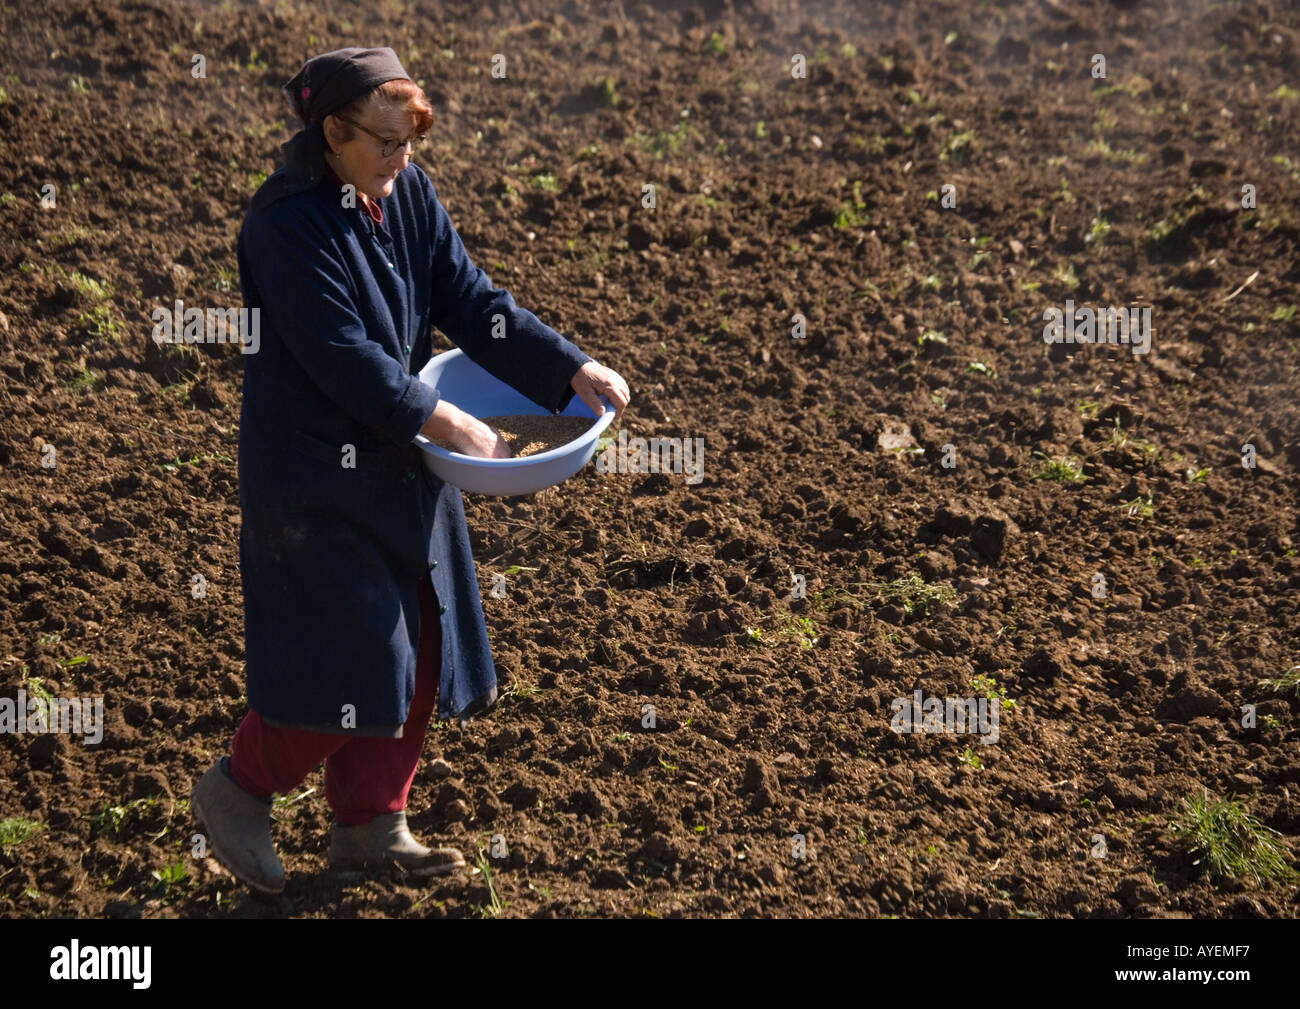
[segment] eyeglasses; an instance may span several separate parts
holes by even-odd
[[[427,137],[423,134],[417,134],[404,140],[397,140],[383,137],[359,123],[342,116],[335,116],[341,120],[361,130],[379,142],[381,146],[381,157],[388,158],[400,148],[409,146],[413,152],[415,145],[423,142]]]

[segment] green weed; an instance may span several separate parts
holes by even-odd
[[[690,127],[686,118],[687,112],[683,110],[684,114],[680,122],[670,131],[658,130],[654,138],[648,142],[647,148],[656,158],[660,158],[665,154],[677,154],[689,133]]]
[[[158,804],[162,797],[158,795],[129,801],[105,803],[98,812],[89,816],[90,824],[94,835],[102,837],[111,835],[115,837],[119,835],[129,822]]]
[[[779,636],[797,636],[799,640],[801,649],[807,649],[812,648],[818,635],[813,621],[808,617],[794,618],[791,613],[787,618],[787,626],[778,631]]]
[[[1142,465],[1156,463],[1160,457],[1160,450],[1155,444],[1124,430],[1117,416],[1105,449],[1124,455]]]
[[[861,181],[855,181],[852,190],[852,201],[844,204],[838,209],[834,222],[834,228],[845,228],[862,226],[868,224],[870,220],[869,216],[866,212],[866,205],[861,196]]]
[[[1089,93],[1090,98],[1097,99],[1116,94],[1126,94],[1134,98],[1138,97],[1151,89],[1152,85],[1148,79],[1139,74],[1130,74],[1122,84],[1109,84],[1094,88]]]
[[[1213,878],[1253,876],[1261,886],[1272,882],[1287,883],[1296,881],[1300,876],[1286,861],[1286,848],[1280,843],[1281,835],[1248,813],[1242,804],[1231,794],[1221,799],[1212,801],[1205,790],[1201,796],[1184,797],[1182,811],[1170,825],[1172,832],[1184,840],[1191,854],[1197,856],[1192,863],[1199,865]]]
[[[237,284],[238,279],[236,274],[220,264],[214,264],[210,271],[210,282],[213,289],[222,292],[228,292],[234,289]]]
[[[1089,228],[1084,237],[1085,242],[1091,244],[1101,244],[1112,229],[1110,224],[1102,215],[1099,208],[1092,220]]]
[[[524,699],[544,695],[544,690],[534,685],[526,683],[520,683],[512,681],[499,695],[501,700],[512,698]]]
[[[1092,128],[1094,132],[1100,133],[1104,131],[1113,130],[1118,124],[1118,116],[1108,108],[1102,107],[1098,111],[1094,117]]]
[[[234,459],[222,453],[211,453],[201,456],[196,454],[187,460],[183,460],[178,457],[170,462],[159,464],[154,464],[153,468],[166,473],[174,472],[183,466],[195,465],[205,461],[220,461],[234,464]]]
[[[47,825],[41,822],[15,816],[0,819],[0,850],[8,850],[24,843],[37,833],[48,829]]]
[[[1082,463],[1078,459],[1070,457],[1062,457],[1050,458],[1041,453],[1033,453],[1043,461],[1030,476],[1034,479],[1044,479],[1062,483],[1084,482],[1090,479],[1083,472]]]
[[[47,706],[52,702],[52,695],[43,687],[43,679],[39,677],[27,677],[24,682],[25,690],[30,697],[37,699]]]
[[[1210,197],[1202,187],[1195,185],[1179,203],[1171,214],[1159,220],[1144,232],[1143,240],[1148,246],[1158,247],[1164,244],[1174,232],[1180,228],[1202,207],[1210,201]]]
[[[96,305],[86,312],[80,313],[77,319],[77,325],[82,331],[95,338],[110,340],[114,342],[120,342],[123,325],[107,305]]]
[[[68,275],[74,287],[80,292],[98,301],[102,301],[110,297],[113,292],[112,284],[98,281],[79,272],[75,271]]]
[[[1053,272],[1052,276],[1056,281],[1069,290],[1075,290],[1079,285],[1078,278],[1073,263],[1067,263],[1062,266],[1058,266]]]
[[[940,161],[946,161],[951,160],[959,164],[964,164],[970,155],[976,151],[974,131],[967,130],[950,134],[946,139],[940,151]]]
[[[503,901],[496,892],[490,861],[484,852],[484,848],[479,848],[475,867],[477,872],[481,873],[488,890],[488,903],[474,906],[475,911],[483,918],[495,917],[501,914],[508,905],[508,901]]]
[[[1260,688],[1270,690],[1275,693],[1285,693],[1290,691],[1295,697],[1300,698],[1300,665],[1296,665],[1274,678],[1267,678],[1259,680],[1257,684]]]
[[[954,588],[947,582],[926,583],[920,574],[914,572],[910,576],[886,582],[870,582],[864,583],[881,602],[899,603],[908,617],[917,613],[928,617],[935,606],[954,602],[958,596]]]
[[[1015,708],[1017,702],[1013,699],[1007,697],[1005,686],[999,686],[994,678],[981,674],[969,680],[970,687],[990,701],[995,700],[1000,701],[1002,706],[1008,708]],[[1007,625],[1014,631],[1014,625]]]
[[[188,883],[189,877],[184,861],[179,861],[165,866],[160,870],[155,870],[150,873],[155,880],[155,887],[162,890],[162,896],[164,901],[171,899],[173,889],[177,889]]]
[[[1085,149],[1090,154],[1099,156],[1105,160],[1126,162],[1140,165],[1146,162],[1147,156],[1131,148],[1113,149],[1104,138],[1098,137],[1090,140]]]
[[[273,797],[271,818],[282,822],[286,817],[279,815],[290,806],[302,801],[308,797],[317,790],[313,787],[305,790],[293,796],[283,795]]]
[[[1148,492],[1147,498],[1136,497],[1130,501],[1124,502],[1117,506],[1126,511],[1128,517],[1141,520],[1153,517],[1154,513],[1152,492]]]

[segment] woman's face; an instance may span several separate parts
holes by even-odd
[[[400,146],[387,158],[381,157],[381,142],[363,130],[353,127],[353,138],[346,142],[338,142],[344,128],[335,116],[327,116],[325,122],[325,136],[338,157],[329,156],[332,168],[344,182],[353,184],[358,191],[375,200],[391,194],[395,178],[408,164],[408,147]],[[370,104],[362,114],[355,117],[355,123],[386,139],[403,140],[413,137],[415,130],[414,117],[399,106],[384,104]]]

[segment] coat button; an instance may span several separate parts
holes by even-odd
[[[437,561],[435,560],[431,562],[431,570],[436,569],[437,565]]]
[[[440,610],[439,608],[440,615],[445,614],[446,612],[446,606],[444,605],[440,605]]]
[[[412,350],[412,345],[407,344],[409,345],[405,345],[405,350],[407,354],[410,354]]]
[[[407,472],[406,476],[407,476],[408,481],[416,479],[416,471],[412,470]]]
[[[388,262],[388,265],[390,268],[395,270],[395,266],[392,262]]]

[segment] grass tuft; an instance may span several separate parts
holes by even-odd
[[[939,157],[942,162],[951,160],[959,164],[965,164],[969,157],[976,149],[974,130],[951,133],[946,139],[941,149]]]
[[[489,858],[485,854],[483,849],[479,847],[475,867],[482,875],[488,891],[488,903],[481,905],[474,905],[476,912],[483,918],[495,917],[501,914],[508,905],[509,901],[503,901],[496,892],[492,876],[492,870]]]
[[[900,604],[908,616],[918,613],[927,617],[936,605],[950,603],[956,600],[957,594],[954,588],[947,582],[926,583],[920,574],[914,572],[910,576],[887,582],[869,582],[864,584],[875,593],[877,599],[883,602],[895,602]]]
[[[7,850],[22,844],[39,832],[48,829],[44,823],[15,816],[0,819],[0,850]]]
[[[1154,514],[1153,499],[1152,493],[1148,492],[1147,498],[1136,497],[1117,506],[1125,510],[1128,517],[1140,520],[1152,518]]]
[[[1285,861],[1286,850],[1279,842],[1281,835],[1252,816],[1231,793],[1224,798],[1212,801],[1206,791],[1202,795],[1184,797],[1182,813],[1171,824],[1171,830],[1182,838],[1195,858],[1193,864],[1201,865],[1204,871],[1213,878],[1253,876],[1261,886],[1271,882],[1288,883],[1300,879],[1300,875]]]
[[[838,208],[833,224],[835,228],[839,229],[862,226],[870,223],[870,218],[866,211],[866,204],[861,195],[861,181],[854,181],[852,189],[852,199]]]
[[[1275,693],[1285,693],[1289,691],[1296,697],[1300,699],[1300,665],[1296,665],[1274,678],[1266,678],[1258,681],[1258,687],[1271,690]]]
[[[1035,453],[1042,461],[1031,475],[1033,479],[1044,479],[1064,483],[1084,482],[1090,479],[1083,472],[1082,463],[1077,458],[1067,457],[1049,458],[1041,453]]]

